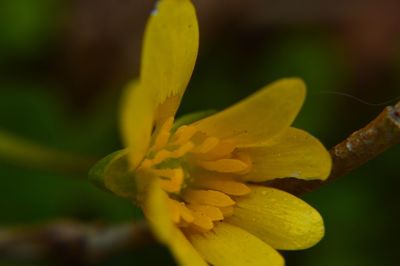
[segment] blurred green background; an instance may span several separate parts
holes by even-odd
[[[297,1],[293,0],[275,1],[249,0],[244,4],[238,0],[193,0],[197,7],[201,38],[198,62],[180,110],[180,114],[212,108],[221,109],[252,93],[264,85],[282,77],[301,76],[308,84],[308,97],[295,125],[309,131],[330,148],[377,115],[388,102],[393,103],[400,94],[400,31],[399,2],[390,0],[374,1]],[[99,158],[121,147],[117,125],[118,103],[122,86],[137,75],[141,42],[145,21],[154,3],[146,0],[77,0],[73,1],[51,0],[3,0],[0,4],[0,130],[20,136],[50,147],[94,158]],[[344,178],[305,196],[305,200],[317,208],[325,219],[326,235],[322,242],[309,250],[285,253],[287,265],[310,266],[398,265],[397,261],[400,235],[398,227],[400,178],[398,169],[399,147],[394,148]],[[84,172],[71,176],[17,165],[0,159],[0,227],[39,223],[58,218],[71,218],[84,221],[127,222],[138,216],[131,204],[97,189],[86,181]],[[130,250],[104,261],[101,265],[174,265],[166,250],[161,247],[151,247],[138,250]],[[59,261],[30,262],[13,264],[0,258],[0,265],[59,265]]]

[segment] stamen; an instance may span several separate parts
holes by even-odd
[[[167,178],[171,179],[178,174],[180,174],[177,172],[181,172],[183,171],[182,168],[176,168],[172,169],[152,169],[152,171],[155,175],[163,177],[167,177]]]
[[[189,142],[181,146],[176,150],[172,151],[164,150],[159,151],[154,158],[155,159],[149,160],[151,161],[151,165],[156,165],[167,159],[172,158],[180,158],[192,149],[193,149],[194,145],[193,143]]]
[[[246,174],[250,172],[252,167],[252,163],[250,155],[249,156],[248,152],[242,151],[235,151],[234,156],[236,158],[242,161],[248,165],[249,167],[243,171],[239,173],[236,173],[242,175]]]
[[[196,161],[196,164],[206,169],[211,171],[215,171],[223,173],[231,173],[240,172],[246,170],[249,166],[240,160],[236,159],[219,159],[221,160],[211,161]]]
[[[235,209],[231,206],[227,207],[221,207],[219,208],[223,214],[224,215],[224,219],[225,218],[229,217],[233,215],[234,210]]]
[[[143,161],[140,166],[140,168],[144,169],[148,169],[149,168],[152,166],[152,163],[150,159],[147,159],[143,160]]]
[[[201,231],[207,231],[211,230],[214,226],[214,225],[211,219],[200,212],[194,211],[193,214],[194,217],[193,226],[197,229]]]
[[[157,151],[163,148],[168,142],[170,135],[170,131],[173,125],[174,118],[173,117],[169,117],[161,127],[156,137],[153,145],[150,151]]]
[[[236,144],[234,142],[230,141],[220,141],[215,147],[206,153],[204,154],[199,154],[197,155],[199,159],[210,160],[214,160],[223,158],[230,157],[230,155],[234,150],[236,148]]]
[[[183,156],[194,148],[194,144],[192,142],[188,142],[186,143],[178,148],[178,149],[173,152],[172,157],[173,158],[178,158]]]
[[[194,135],[197,131],[197,129],[195,126],[191,125],[185,125],[178,128],[178,129],[175,134],[173,139],[172,143],[176,145],[181,145],[190,140]]]
[[[251,192],[250,188],[246,185],[244,183],[232,180],[226,179],[215,179],[211,177],[209,178],[196,178],[195,181],[195,185],[196,185],[202,188],[220,191],[233,196],[241,196],[249,194]]]
[[[211,205],[217,207],[225,207],[234,205],[235,203],[230,197],[225,194],[221,192],[209,190],[196,190],[188,189],[182,195],[183,199],[189,203],[203,205]]]
[[[161,187],[166,191],[172,193],[179,192],[182,186],[183,181],[184,177],[184,173],[182,168],[177,168],[173,169],[152,169],[153,173],[156,175],[161,177],[160,181],[159,182]]]
[[[212,221],[216,221],[223,220],[224,217],[223,214],[219,208],[208,205],[203,205],[191,204],[187,206],[194,211],[196,211],[201,213],[204,215],[209,217]]]
[[[179,207],[180,203],[178,201],[168,198],[168,203],[171,213],[171,217],[174,223],[179,223],[180,219],[180,212]]]
[[[167,192],[172,193],[179,192],[181,188],[181,185],[170,181],[171,180],[166,180],[162,179],[160,180],[159,181],[160,187]]]
[[[249,171],[252,163],[248,154],[236,149],[236,145],[233,141],[221,140],[198,131],[197,127],[193,125],[185,125],[178,128],[175,133],[171,132],[174,121],[173,117],[169,117],[155,133],[151,147],[140,167],[158,177],[160,186],[168,196],[168,207],[171,213],[171,219],[178,227],[190,227],[199,231],[204,232],[211,230],[214,226],[214,222],[223,220],[233,214],[235,202],[231,196],[243,196],[251,192],[250,188],[245,184],[232,178]]]
[[[187,223],[192,223],[194,221],[194,217],[193,212],[188,209],[185,204],[181,202],[180,204],[179,202],[179,208],[180,214],[183,220]]]
[[[208,137],[210,138],[207,138],[199,145],[192,150],[191,153],[196,153],[203,154],[208,152],[217,146],[220,141],[218,138],[212,137]]]

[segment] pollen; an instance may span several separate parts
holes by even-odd
[[[212,230],[217,223],[232,215],[237,198],[247,195],[251,192],[250,188],[241,181],[241,175],[248,172],[252,165],[250,157],[245,153],[236,151],[236,146],[234,142],[213,137],[199,131],[195,125],[184,125],[174,130],[173,125],[174,121],[172,117],[167,119],[154,133],[151,146],[145,158],[140,165],[141,170],[147,171],[157,178],[161,187],[169,196],[167,205],[170,211],[171,220],[178,226],[202,232]]]

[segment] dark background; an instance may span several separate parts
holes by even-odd
[[[393,104],[400,95],[400,2],[387,0],[375,1],[317,1],[207,0],[195,0],[200,24],[200,50],[197,64],[179,114],[212,108],[221,109],[248,95],[268,83],[283,77],[298,76],[304,79],[308,86],[307,100],[295,124],[316,136],[329,148],[372,119],[389,103]],[[2,0],[0,4],[0,129],[51,147],[94,157],[101,157],[121,147],[117,124],[117,111],[121,89],[126,82],[137,76],[141,42],[145,21],[154,3],[147,0]],[[400,147],[396,147],[347,176],[305,196],[306,200],[320,211],[326,222],[326,237],[316,246],[308,250],[285,253],[287,265],[312,266],[397,265],[399,244],[399,177],[398,162]],[[57,218],[68,217],[84,221],[101,221],[116,223],[133,220],[136,212],[130,203],[99,190],[85,180],[85,173],[81,174],[82,180],[48,171],[30,169],[0,161],[0,226],[39,223]],[[128,251],[105,261],[103,265],[174,265],[167,251],[159,246],[144,249]],[[37,263],[15,264],[0,261],[0,265],[59,265],[51,261]]]

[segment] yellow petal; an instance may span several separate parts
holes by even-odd
[[[295,78],[286,79],[280,80],[265,87],[253,95],[233,106],[223,111],[199,121],[195,123],[199,129],[209,135],[223,139],[228,139],[237,142],[238,146],[252,146],[267,142],[271,138],[277,135],[290,126],[298,113],[305,97],[305,86],[302,80]]]
[[[147,91],[143,89],[143,88],[139,82],[133,82],[128,85],[122,97],[122,101],[120,113],[120,125],[124,146],[128,148],[131,167],[135,169],[143,158],[149,147],[154,118],[154,105],[151,97]]]
[[[169,247],[172,253],[176,259],[179,265],[184,266],[209,266],[205,261],[195,249],[185,236],[178,228],[174,228],[173,237],[170,242]]]
[[[284,266],[284,261],[280,254],[258,238],[247,232],[239,228],[222,222],[217,225],[212,231],[204,233],[197,233],[189,234],[188,237],[192,244],[198,251],[210,264],[218,266],[260,266],[264,265],[273,266]]]
[[[185,266],[207,266],[206,262],[202,258],[189,242],[181,231],[173,224],[171,214],[169,213],[170,209],[168,208],[169,200],[165,192],[159,188],[155,181],[149,188],[148,195],[145,206],[144,212],[157,239],[168,247],[180,265]]]
[[[324,228],[323,221],[320,215],[316,210],[300,199],[288,193],[272,188],[257,186],[251,186],[252,191],[249,195],[239,198],[235,209],[233,215],[226,220],[227,222],[240,227],[261,239],[276,249],[289,250],[293,250],[309,248],[319,242],[324,234]]]
[[[328,152],[318,140],[306,132],[295,128],[290,128],[272,144],[264,146],[254,147],[244,149],[250,156],[252,163],[251,171],[243,177],[245,180],[258,182],[285,177],[292,177],[309,180],[314,179],[320,179],[324,180],[328,177],[331,170],[331,158]]]
[[[157,111],[156,118],[159,122],[167,118],[174,115],[179,105],[182,96],[189,81],[194,67],[197,55],[199,38],[198,25],[194,7],[189,0],[160,0],[153,11],[146,28],[144,39],[142,57],[140,78],[143,85],[150,93],[155,102],[161,108]]]
[[[174,217],[173,213],[171,213],[171,202],[167,194],[161,188],[158,183],[159,182],[154,181],[148,188],[147,194],[145,199],[143,211],[148,220],[154,234],[159,241],[165,244],[169,243],[172,236],[172,231],[174,226],[172,221]]]

